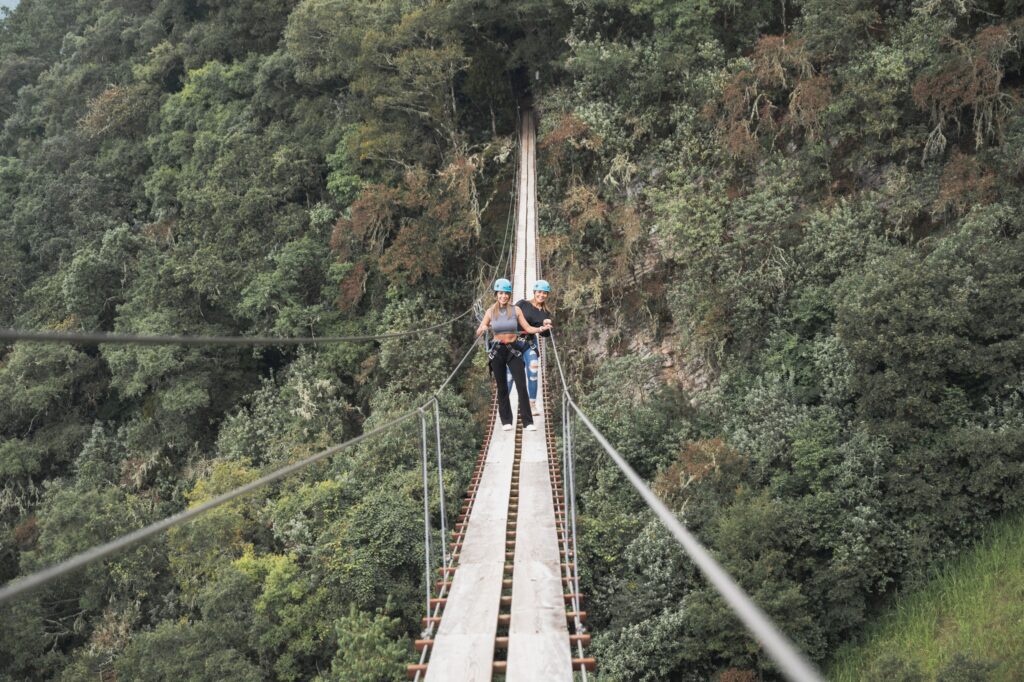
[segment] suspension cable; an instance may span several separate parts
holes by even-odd
[[[572,586],[573,592],[573,602],[575,614],[575,626],[577,633],[582,632],[582,623],[580,617],[579,595],[580,591],[579,566],[579,554],[576,517],[575,474],[575,453],[573,448],[575,435],[572,414],[566,414],[566,428],[564,434],[566,454],[568,492],[566,501],[569,509],[570,531],[572,540],[573,560]],[[582,652],[582,644],[578,642],[578,646]]]
[[[67,332],[0,329],[0,341],[26,341],[46,343],[107,344],[205,346],[291,346],[330,343],[375,341],[409,336],[443,328],[467,316],[474,310],[475,306],[467,309],[457,316],[438,324],[400,331],[375,334],[343,336],[305,337],[269,337],[158,335],[100,332]]]
[[[445,570],[441,573],[443,577],[435,605],[432,611],[428,608],[428,616],[426,628],[421,633],[422,639],[429,640],[433,635],[443,602],[448,593],[449,586],[448,575],[448,570],[454,561],[449,555],[447,530],[445,492],[443,480],[442,454],[439,402],[436,395],[433,399],[435,414],[436,445],[438,460],[438,481],[440,502],[441,528],[442,565]],[[419,657],[419,664],[423,665],[430,650],[430,646],[424,646]],[[418,669],[412,682],[419,682],[422,677],[422,672]]]
[[[434,409],[434,417],[436,437],[437,475],[439,493],[441,542],[442,554],[442,564],[445,569],[449,566],[449,560],[447,540],[447,527],[445,490],[443,476],[442,450],[439,401],[436,397],[433,399]]]
[[[424,549],[425,571],[424,586],[426,599],[425,604],[425,613],[429,624],[430,610],[431,591],[430,578],[431,564],[430,537],[431,533],[429,505],[429,470],[426,413],[421,406],[418,411],[421,428],[422,473],[423,491],[424,523]]]
[[[281,467],[253,481],[222,494],[200,505],[185,510],[103,544],[90,548],[59,563],[26,576],[14,580],[0,588],[0,604],[45,585],[82,567],[117,553],[173,527],[181,525],[196,517],[239,497],[284,478],[293,473],[340,452],[372,436],[385,431],[417,415],[437,397],[464,365],[478,345],[478,337],[471,342],[459,363],[434,394],[423,404],[347,441],[324,450],[302,460]]]
[[[494,272],[491,279],[495,279],[498,275],[502,267],[503,262],[510,262],[511,256],[511,248],[514,237],[510,238],[512,230],[513,219],[518,198],[518,177],[520,165],[520,158],[519,158],[521,143],[519,139],[518,126],[517,127],[516,146],[515,146],[512,189],[510,193],[509,208],[507,214],[505,234],[502,239],[502,249],[498,259],[495,265]]]
[[[562,468],[563,472],[562,491],[572,522],[568,529],[564,520],[562,526],[566,556],[570,557],[569,550],[572,550],[572,561],[566,560],[565,577],[569,582],[572,595],[571,602],[575,614],[573,626],[577,635],[582,635],[586,631],[580,617],[580,602],[579,567],[580,561],[575,522],[575,497],[571,415],[566,404],[567,394],[563,391],[561,411],[563,442]],[[578,655],[582,660],[584,653],[582,641],[578,639],[576,643]],[[588,679],[585,665],[580,671],[584,682]],[[569,566],[570,562],[572,566],[571,572]]]
[[[606,439],[571,397],[558,353],[553,332],[550,338],[565,395],[565,402],[575,413],[650,508],[757,641],[761,644],[786,678],[800,682],[822,682],[823,677],[772,621],[762,609],[758,607],[729,574],[653,492],[619,452]]]

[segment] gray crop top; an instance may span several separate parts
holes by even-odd
[[[500,308],[492,312],[490,323],[490,327],[492,334],[496,335],[501,334],[518,334],[518,325],[516,312],[517,308],[513,305],[507,307],[507,314],[502,314]]]

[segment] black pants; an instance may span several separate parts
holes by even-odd
[[[524,427],[533,423],[532,411],[530,407],[525,370],[525,364],[522,356],[516,356],[507,345],[499,343],[495,349],[494,357],[490,361],[490,366],[495,380],[498,398],[499,413],[502,424],[512,424],[512,414],[507,381],[506,368],[511,372],[518,395],[520,420]]]

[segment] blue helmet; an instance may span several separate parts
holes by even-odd
[[[543,279],[535,281],[533,288],[533,291],[539,291],[543,292],[550,293],[551,287],[548,281]]]
[[[500,278],[495,281],[493,288],[495,292],[501,292],[512,293],[512,289],[513,290],[511,281],[505,278]]]

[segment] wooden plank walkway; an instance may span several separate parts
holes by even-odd
[[[537,403],[541,413],[533,418],[538,431],[523,433],[519,486],[519,511],[513,569],[513,586],[507,670],[507,680],[521,682],[572,680],[572,660],[561,577],[558,538],[552,496],[544,422],[548,409],[539,392]],[[532,297],[532,285],[538,277],[536,194],[536,164],[535,123],[531,112],[525,112],[522,130],[520,194],[520,211],[518,215],[514,286],[515,300]]]
[[[533,293],[529,291],[537,277],[536,162],[535,126],[532,112],[527,110],[524,114],[520,136],[520,166],[518,182],[518,199],[514,266],[512,274],[513,286],[513,303],[528,297]]]
[[[518,511],[512,572],[511,620],[509,626],[506,680],[571,682],[573,665],[567,623],[544,421],[547,411],[542,395],[537,395],[541,414],[534,417],[537,431],[524,431],[519,473]],[[457,567],[431,652],[426,677],[430,681],[491,681],[506,559],[506,544],[516,431],[502,431],[495,415],[486,461],[468,522]],[[531,112],[524,112],[520,141],[520,165],[515,250],[512,272],[514,301],[529,297],[537,274],[537,233],[535,171],[535,123]],[[509,396],[516,421],[518,416],[516,391]]]
[[[542,414],[534,417],[539,431],[523,433],[519,486],[519,512],[513,574],[513,585],[508,657],[507,680],[519,682],[572,680],[572,659],[561,575],[559,548],[543,422],[547,410],[539,394],[538,399]]]
[[[459,681],[491,680],[505,560],[505,541],[515,444],[513,431],[502,431],[499,427],[493,433],[479,487],[470,515],[458,565],[431,653],[427,677],[432,682],[444,680]]]

